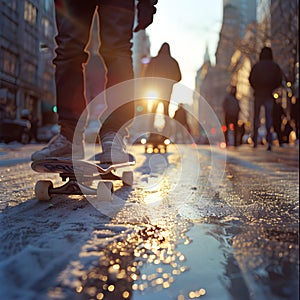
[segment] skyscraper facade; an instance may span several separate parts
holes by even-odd
[[[27,0],[23,1],[13,0],[8,1],[0,0],[0,44],[1,51],[0,68],[0,102],[6,116],[10,118],[20,118],[22,112],[25,108],[33,115],[41,117],[43,112],[50,110],[54,104],[55,97],[53,76],[54,70],[51,61],[53,55],[54,43],[53,39],[55,32],[53,2],[46,0]]]

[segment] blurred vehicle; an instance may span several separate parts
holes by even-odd
[[[139,145],[142,144],[141,141],[147,139],[149,137],[149,133],[145,133],[147,134],[141,134],[133,136],[130,136],[130,140],[128,140],[129,144],[135,144]]]
[[[145,146],[145,152],[148,153],[166,153],[167,151],[167,147],[171,142],[168,138],[158,133],[151,133],[148,137],[144,137],[140,139],[141,144]]]
[[[42,126],[38,128],[37,135],[38,142],[46,142],[50,141],[53,137],[59,133],[60,128],[58,124],[48,124],[43,126]]]
[[[31,138],[31,134],[30,132],[31,126],[30,122],[26,120],[8,119],[3,119],[1,120],[0,121],[0,140],[6,143],[12,142],[13,141],[17,141],[23,144],[27,144],[30,142]]]

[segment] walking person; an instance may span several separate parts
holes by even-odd
[[[140,0],[137,5],[137,14],[138,26],[133,30],[135,11],[135,0],[91,0],[87,1],[77,0],[55,0],[55,13],[57,29],[56,44],[57,42],[56,56],[53,62],[55,66],[55,78],[58,115],[58,121],[61,128],[60,134],[55,137],[45,148],[32,154],[32,161],[49,157],[71,157],[73,148],[73,158],[75,153],[76,158],[82,157],[84,152],[83,145],[84,130],[86,125],[84,120],[76,137],[73,137],[77,123],[86,107],[86,102],[84,86],[84,74],[83,67],[88,58],[88,54],[85,50],[89,40],[90,28],[95,11],[98,11],[100,24],[99,35],[101,45],[99,51],[106,70],[106,89],[127,80],[133,79],[132,51],[131,53],[133,31],[138,31],[145,28],[152,23],[156,10],[155,5],[158,0]],[[102,146],[102,152],[99,157],[101,162],[112,162],[112,155],[115,162],[123,162],[129,159],[123,138],[127,133],[120,134],[119,130],[134,117],[134,103],[130,102],[125,104],[120,103],[119,108],[113,111],[108,118],[104,121],[100,130],[100,139]],[[118,101],[118,99],[107,99],[106,100],[108,107],[111,101]]]
[[[250,74],[249,78],[249,82],[254,91],[254,120],[253,137],[254,147],[257,147],[258,129],[260,125],[260,110],[263,106],[265,110],[266,130],[267,134],[266,135],[268,146],[267,150],[272,150],[272,136],[271,132],[272,120],[273,96],[272,94],[273,90],[277,88],[281,85],[282,81],[282,72],[278,64],[273,61],[273,55],[271,47],[263,47],[260,53],[259,60],[252,68]]]
[[[236,86],[231,85],[229,88],[228,94],[226,96],[223,102],[224,120],[226,128],[225,131],[225,138],[226,146],[230,145],[229,144],[229,130],[232,129],[234,136],[234,144],[235,148],[239,144],[238,139],[238,122],[239,114],[240,110],[239,101],[236,97],[236,94],[237,90]]]
[[[190,128],[187,119],[187,113],[185,109],[184,108],[182,103],[181,102],[178,106],[178,108],[175,112],[174,117],[173,119],[176,121],[175,126],[175,142],[179,143],[179,136],[184,144],[186,141],[186,131],[189,132],[190,132]]]
[[[165,116],[165,128],[168,128],[169,106],[170,100],[174,84],[181,80],[181,71],[178,63],[176,59],[171,56],[170,47],[169,43],[163,43],[156,57],[152,57],[150,63],[146,67],[144,74],[145,77],[155,77],[158,79],[150,79],[147,83],[151,88],[155,88],[159,98],[155,100],[152,106],[152,113],[155,114],[159,103],[162,102],[164,109],[163,111]],[[162,81],[161,82],[160,78],[170,79],[168,82]],[[168,129],[165,130],[168,131]]]

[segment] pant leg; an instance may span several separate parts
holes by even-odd
[[[165,101],[167,100],[163,101],[164,113],[164,114],[168,119],[169,115],[169,101]]]
[[[71,140],[78,120],[86,107],[86,101],[84,91],[84,85],[83,64],[88,60],[88,53],[84,50],[88,42],[91,22],[96,6],[93,0],[86,1],[76,0],[55,0],[55,7],[57,30],[58,32],[55,38],[57,45],[56,52],[56,56],[53,62],[56,67],[55,73],[56,93],[59,122],[61,126],[61,132]]]
[[[272,145],[272,135],[271,131],[272,121],[272,115],[273,103],[273,99],[269,98],[271,99],[266,99],[268,100],[264,103],[265,111],[265,118],[266,122],[265,124],[267,133],[266,138],[267,141],[270,146]]]
[[[234,130],[234,145],[236,148],[239,144],[238,139],[238,120],[236,119],[235,118],[233,122]]]
[[[224,119],[225,119],[226,132],[225,130],[224,134],[225,142],[228,147],[228,141],[229,143],[228,139],[230,122],[228,117],[226,114]]]
[[[255,98],[254,103],[254,113],[253,130],[253,138],[254,146],[257,146],[258,130],[260,123],[260,115],[261,101],[257,98]]]
[[[159,102],[158,100],[150,100],[153,101],[151,109],[152,114],[156,114]]]
[[[109,88],[117,84],[134,78],[133,77],[132,50],[131,52],[132,42],[131,44],[134,20],[134,9],[128,9],[120,7],[107,5],[99,5],[100,25],[100,54],[103,60],[106,70],[106,88]],[[113,93],[106,92],[106,100],[108,108],[107,113],[100,117],[102,125],[100,132],[100,136],[103,136],[106,132],[113,131],[119,131],[121,127],[133,119],[134,115],[134,105],[133,98],[134,94],[133,89],[133,83],[131,82],[126,85],[126,89],[122,91],[122,95],[117,95]],[[121,134],[126,134],[122,130]]]
[[[273,124],[274,131],[276,132],[277,138],[280,145],[283,143],[283,139],[281,127],[281,124]]]

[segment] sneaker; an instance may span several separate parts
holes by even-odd
[[[58,135],[51,139],[47,146],[40,150],[32,154],[31,159],[32,161],[44,159],[52,157],[74,158],[79,159],[83,158],[84,157],[84,153],[83,140],[82,142],[75,145],[64,136],[62,134],[58,134]],[[76,146],[74,147],[76,147],[73,152],[75,153],[72,153],[72,147]]]
[[[118,133],[114,132],[110,132],[101,137],[102,153],[98,154],[97,156],[97,160],[99,160],[101,164],[102,163],[122,163],[130,161],[132,159],[132,155],[131,155],[126,151],[126,147],[123,139]]]

